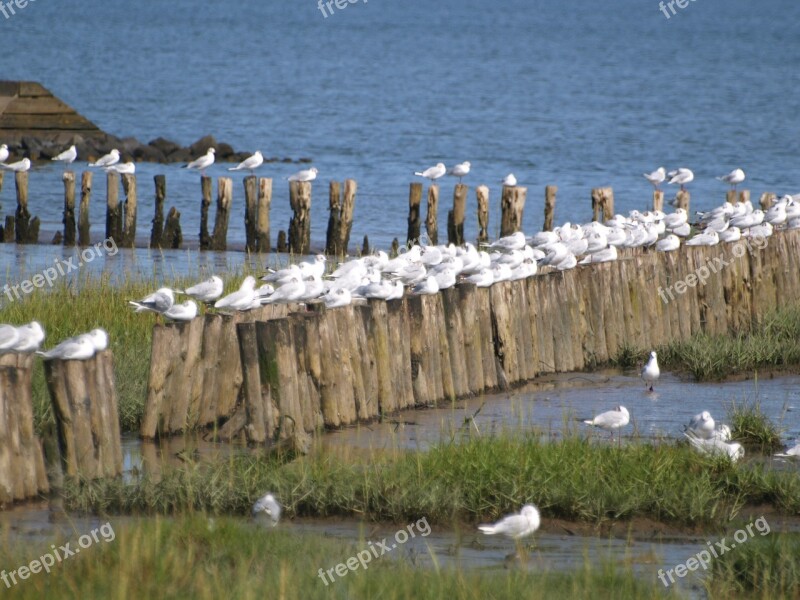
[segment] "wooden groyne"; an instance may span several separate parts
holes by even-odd
[[[152,338],[151,366],[149,375],[145,411],[140,430],[141,438],[151,439],[221,423],[232,415],[237,405],[242,384],[242,370],[239,358],[236,324],[245,321],[266,321],[288,315],[290,305],[269,305],[256,310],[231,315],[207,314],[185,323],[175,323],[154,326]]]
[[[34,429],[32,382],[33,354],[5,354],[0,357],[0,509],[17,501],[36,497],[49,491],[49,486],[45,468],[42,444]]]
[[[241,383],[225,399],[226,411],[238,418],[229,431],[245,433],[250,441],[260,443],[275,436],[286,419],[310,432],[322,426],[333,428],[368,421],[403,408],[432,405],[523,383],[543,374],[576,371],[607,363],[625,348],[648,350],[704,332],[715,336],[750,325],[787,298],[800,295],[800,272],[787,257],[800,255],[800,231],[788,231],[755,241],[704,247],[685,247],[670,253],[627,249],[617,261],[542,273],[520,281],[500,282],[486,289],[463,283],[432,296],[410,296],[387,302],[372,299],[366,306],[351,306],[328,310],[314,304],[313,310],[268,316],[245,314],[229,321],[229,333],[219,338],[214,355],[239,353],[224,378]],[[189,372],[178,356],[191,349],[191,326],[172,325],[170,347],[162,347],[161,335],[153,335],[153,369],[173,370],[193,379],[210,367],[203,361]],[[168,405],[186,402],[183,384],[174,386],[172,393],[159,396],[162,412],[168,412]],[[234,321],[239,323],[234,341]]]

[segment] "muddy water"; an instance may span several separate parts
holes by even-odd
[[[787,440],[793,440],[800,432],[800,376],[786,376],[769,379],[703,384],[684,381],[668,374],[662,376],[654,393],[647,392],[634,373],[608,371],[590,374],[570,374],[545,378],[511,393],[486,396],[458,402],[445,407],[406,411],[386,421],[326,434],[320,442],[330,451],[384,448],[425,449],[442,440],[459,439],[468,435],[488,435],[539,431],[544,439],[558,438],[568,430],[578,430],[597,437],[598,443],[605,443],[606,433],[594,432],[578,421],[622,403],[629,409],[633,422],[624,433],[623,440],[681,436],[682,424],[699,411],[709,410],[719,423],[725,421],[733,403],[759,402],[764,412],[784,429]],[[523,568],[534,570],[569,570],[581,567],[588,560],[597,567],[605,561],[631,566],[645,580],[657,582],[658,570],[673,568],[705,547],[707,539],[689,536],[650,537],[642,531],[628,539],[574,535],[566,528],[545,525],[537,534],[525,563],[513,558],[514,546],[507,540],[482,536],[473,530],[433,530],[427,537],[418,536],[392,549],[391,558],[405,558],[422,567],[451,566],[472,569]],[[28,545],[34,554],[53,535],[69,536],[85,532],[106,522],[97,518],[65,514],[55,501],[24,505],[0,513],[0,542]],[[159,445],[142,443],[133,435],[123,439],[125,478],[133,479],[143,472],[156,472],[165,465],[222,458],[234,453],[259,452],[241,445],[208,443],[199,437],[175,438]],[[398,527],[346,521],[295,520],[280,524],[301,534],[329,536],[360,545],[385,538],[392,541]],[[681,590],[693,597],[704,597],[700,572],[678,582]],[[331,557],[331,565],[309,565],[313,570],[330,568],[349,557]],[[797,468],[792,463],[780,463],[780,468]]]

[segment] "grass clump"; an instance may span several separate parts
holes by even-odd
[[[766,416],[758,402],[747,402],[740,404],[733,402],[729,412],[732,431],[732,438],[742,444],[746,449],[766,454],[771,454],[783,447],[779,428]]]
[[[745,505],[768,504],[785,513],[800,514],[800,479],[791,473],[770,471],[763,465],[737,465],[705,458],[687,448],[672,444],[601,445],[576,437],[552,443],[541,443],[538,438],[478,438],[461,444],[442,444],[426,452],[346,458],[320,452],[290,464],[279,465],[256,456],[233,456],[225,460],[163,469],[159,479],[147,476],[131,483],[110,480],[68,484],[64,491],[67,507],[85,512],[171,514],[197,510],[217,514],[246,514],[253,501],[267,490],[275,491],[289,514],[308,516],[352,516],[380,521],[405,522],[425,516],[431,523],[445,524],[486,522],[516,509],[527,501],[537,504],[545,517],[601,524],[640,517],[686,526],[719,524],[733,519]]]
[[[418,568],[402,557],[401,552],[374,560],[325,585],[317,573],[343,563],[366,546],[282,527],[270,531],[240,519],[226,518],[210,519],[201,514],[170,521],[161,519],[112,523],[116,537],[108,543],[100,542],[53,568],[49,575],[39,573],[2,592],[4,598],[20,599],[103,598],[194,598],[199,600],[279,598],[283,600],[328,598],[387,599],[516,599],[583,598],[648,599],[664,594],[655,585],[638,579],[629,568],[609,564],[597,569],[588,563],[576,573],[494,569],[468,571],[456,568]],[[26,548],[4,544],[0,551],[0,561],[5,565],[24,565],[34,558]],[[41,541],[41,554],[50,550],[50,542],[60,544],[63,540]],[[30,550],[38,558],[39,550]]]
[[[759,598],[771,600],[781,598],[800,598],[800,536],[795,533],[772,533],[764,537],[755,537],[729,551],[713,561],[710,580],[707,585],[710,596],[716,598]]]
[[[783,369],[800,364],[800,307],[795,306],[770,312],[762,320],[730,335],[712,336],[700,333],[685,341],[674,342],[658,350],[661,365],[671,370],[689,371],[698,381],[723,379],[734,374],[750,372],[759,369]]]

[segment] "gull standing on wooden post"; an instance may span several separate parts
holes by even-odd
[[[446,174],[447,170],[444,164],[440,162],[440,163],[421,172],[416,172],[413,174],[424,178],[428,178],[432,182],[440,178]]]
[[[120,161],[120,152],[116,149],[112,149],[109,153],[105,155],[93,163],[88,164],[91,167],[108,167],[114,165]]]
[[[263,156],[260,151],[256,151],[253,155],[249,157],[234,167],[230,167],[228,171],[237,171],[248,170],[253,175],[255,169],[259,168],[264,162]]]
[[[205,170],[215,163],[215,149],[212,147],[208,149],[206,154],[189,163],[182,168],[193,170],[200,170],[203,176],[205,176]]]

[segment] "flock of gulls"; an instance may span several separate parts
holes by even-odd
[[[95,161],[88,163],[88,167],[101,168],[106,172],[114,172],[120,174],[135,174],[136,170],[135,164],[132,160],[121,162],[121,152],[115,148],[108,153]],[[7,144],[1,144],[0,149],[0,167],[15,172],[26,172],[31,169],[32,163],[27,157],[13,163],[7,163],[9,152]],[[215,148],[210,147],[205,154],[187,164],[183,168],[200,171],[204,175],[207,168],[215,163]],[[247,171],[251,174],[265,162],[261,151],[256,151],[255,153],[237,165],[228,169],[230,171]],[[77,146],[73,145],[50,160],[60,162],[67,166],[76,161],[78,157]],[[319,171],[315,168],[302,170],[288,177],[288,181],[313,181]]]
[[[29,353],[34,352],[45,360],[85,360],[91,358],[98,352],[105,350],[108,346],[108,335],[103,329],[97,328],[87,333],[68,338],[49,350],[45,351],[39,350],[45,338],[45,332],[41,324],[35,320],[31,322],[20,326],[0,324],[0,354],[11,353]]]

